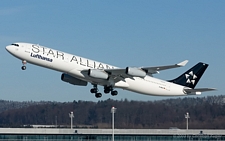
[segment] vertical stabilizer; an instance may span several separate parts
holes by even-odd
[[[183,86],[185,86],[191,88],[195,88],[195,87],[203,74],[207,68],[208,66],[209,65],[201,62],[200,62],[193,67],[181,75],[177,78],[173,80],[171,80],[169,81]]]

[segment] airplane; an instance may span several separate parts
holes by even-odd
[[[103,86],[104,88],[104,93],[108,94],[110,92],[113,97],[119,93],[114,88],[119,88],[130,91],[146,95],[161,96],[180,96],[195,95],[199,95],[203,92],[207,91],[216,90],[213,88],[199,88],[195,89],[195,87],[208,66],[208,64],[200,62],[178,77],[172,80],[168,80],[168,81],[155,78],[153,75],[159,73],[159,71],[185,66],[187,64],[188,60],[183,61],[179,63],[172,65],[159,66],[149,67],[131,67],[121,68],[100,62],[92,60],[53,49],[42,46],[38,44],[25,43],[19,42],[6,46],[6,50],[15,57],[21,60],[23,65],[21,70],[26,70],[26,64],[29,63],[57,71],[62,72],[61,79],[62,81],[67,82],[73,85],[83,86],[87,86],[88,83],[91,83],[94,87],[89,91],[94,94],[97,99],[103,96],[98,90],[98,85]]]

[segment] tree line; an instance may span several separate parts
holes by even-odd
[[[91,127],[100,128],[111,128],[112,116],[110,111],[113,106],[117,108],[115,115],[115,128],[124,128],[128,129],[132,128],[145,129],[167,129],[171,127],[176,127],[182,129],[186,129],[186,120],[184,115],[186,112],[190,112],[189,127],[191,129],[224,129],[225,125],[225,96],[212,96],[200,98],[193,98],[189,97],[154,101],[138,101],[123,99],[125,100],[114,100],[110,99],[106,100],[101,100],[97,102],[86,101],[60,102],[36,102],[38,103],[32,102],[32,104],[15,108],[10,108],[0,111],[0,127],[17,127],[25,125],[54,125],[61,126],[70,125],[69,113],[73,110],[74,116],[73,122],[75,126],[87,128]],[[4,101],[0,101],[0,104]]]

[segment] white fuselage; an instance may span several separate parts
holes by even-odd
[[[94,84],[101,85],[105,85],[106,83],[110,83],[109,80],[104,80],[93,78],[82,72],[83,70],[94,69],[102,69],[100,70],[109,69],[116,69],[117,67],[106,64],[85,58],[66,53],[38,45],[26,43],[19,43],[20,45],[19,47],[11,45],[7,46],[6,48],[11,54],[20,59],[39,66],[62,72],[67,73],[77,78]],[[139,93],[148,95],[167,96],[175,96],[186,95],[184,92],[184,86],[179,85],[162,80],[147,75],[143,78],[137,77],[127,78],[123,81],[115,82],[114,87],[120,88]]]

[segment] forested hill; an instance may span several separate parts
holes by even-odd
[[[26,102],[0,101],[0,127],[17,127],[21,125],[32,125],[36,124],[41,125],[55,125],[57,122],[57,126],[70,125],[70,119],[68,113],[72,111],[74,112],[74,125],[83,127],[87,126],[88,127],[92,126],[98,128],[111,128],[111,118],[112,116],[110,111],[112,106],[116,107],[117,109],[115,116],[115,128],[143,128],[158,129],[162,128],[167,129],[170,127],[177,127],[181,129],[186,128],[186,120],[183,115],[187,112],[190,112],[189,128],[194,129],[225,129],[225,96],[209,96],[211,97],[197,98],[183,98],[144,102],[142,101],[133,101],[123,100],[117,101],[109,99],[104,101],[94,102],[80,101],[66,102],[62,103],[58,102]]]

